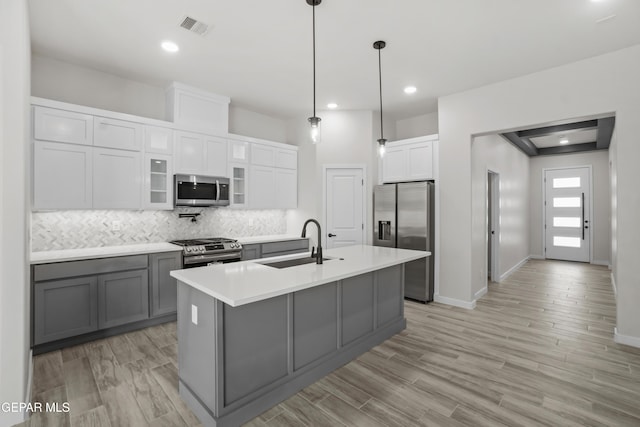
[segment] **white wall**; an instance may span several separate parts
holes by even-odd
[[[293,234],[300,233],[304,221],[309,218],[317,218],[323,227],[322,196],[323,187],[322,170],[323,165],[336,164],[365,164],[367,174],[365,240],[370,243],[371,237],[370,228],[373,187],[376,183],[377,175],[376,141],[379,137],[379,128],[373,133],[373,111],[321,111],[317,113],[322,120],[322,142],[314,146],[308,140],[308,126],[306,117],[300,117],[289,120],[289,140],[297,143],[299,147],[298,158],[298,210],[288,211],[287,232]],[[311,237],[315,240],[316,233],[312,230]]]
[[[440,172],[441,201],[440,205],[441,233],[440,295],[468,304],[472,298],[471,270],[472,266],[471,151],[472,135],[492,133],[500,131],[548,124],[561,119],[580,118],[606,113],[616,112],[617,144],[617,202],[616,219],[617,261],[614,267],[618,293],[617,316],[617,329],[619,335],[640,339],[640,311],[636,308],[640,297],[640,276],[637,271],[637,264],[640,257],[640,225],[637,220],[637,214],[640,210],[640,194],[637,190],[640,174],[637,164],[640,154],[640,136],[637,131],[637,120],[640,115],[640,92],[638,76],[640,72],[640,44],[625,49],[563,66],[445,97],[439,98]]]
[[[544,257],[543,246],[543,193],[542,188],[543,168],[559,168],[592,165],[592,203],[593,209],[591,223],[593,239],[592,243],[593,262],[598,264],[609,265],[611,246],[610,192],[609,165],[609,153],[603,150],[583,153],[547,156],[537,156],[531,158],[531,181],[530,192],[531,196],[530,249],[530,254],[537,257]]]
[[[487,286],[487,246],[488,210],[487,192],[488,186],[487,177],[488,169],[499,174],[500,200],[499,266],[498,277],[503,275],[529,256],[529,157],[497,135],[475,137],[471,145],[472,171],[472,272],[472,286],[471,291],[474,296]]]
[[[438,111],[405,119],[397,120],[395,125],[396,139],[404,139],[421,136],[434,134],[438,134]]]
[[[165,120],[165,88],[155,85],[128,79],[112,74],[43,56],[34,54],[32,58],[32,71],[31,75],[32,95],[34,96],[151,118]],[[285,120],[258,113],[232,105],[229,112],[229,132],[237,134],[282,142],[286,142],[287,125]]]
[[[0,5],[0,237],[0,402],[24,402],[27,397],[27,380],[29,361],[29,308],[28,237],[28,174],[28,147],[30,51],[30,42],[26,0],[3,0]],[[0,411],[0,426],[8,426],[23,421],[23,414]]]

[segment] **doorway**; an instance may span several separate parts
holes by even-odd
[[[499,282],[500,278],[499,269],[499,247],[500,225],[499,221],[500,215],[500,178],[499,173],[488,170],[487,175],[487,271],[488,281]]]
[[[545,169],[543,177],[544,181],[544,238],[545,258],[570,261],[590,262],[591,238],[591,166],[551,169]]]
[[[324,212],[326,228],[325,240],[327,248],[334,248],[364,243],[365,217],[365,170],[363,166],[344,165],[324,166]]]

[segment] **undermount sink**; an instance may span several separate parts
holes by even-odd
[[[267,262],[259,263],[267,266],[281,269],[305,264],[316,263],[316,257],[305,257],[303,258],[298,258],[280,261]],[[323,261],[328,261],[334,259],[330,258],[323,257]]]

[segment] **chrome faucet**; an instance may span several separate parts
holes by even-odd
[[[311,222],[315,223],[317,227],[317,251],[314,255],[314,248],[312,248],[312,252],[311,256],[316,258],[316,264],[323,264],[323,258],[321,242],[321,238],[322,234],[321,231],[321,227],[318,221],[314,219],[309,219],[305,221],[303,227],[301,237],[306,237],[306,229],[307,225]]]

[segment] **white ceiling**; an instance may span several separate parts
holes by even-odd
[[[378,109],[378,56],[371,43],[380,39],[388,43],[382,53],[384,112],[396,118],[405,118],[437,110],[438,97],[587,58],[640,43],[640,0],[439,0],[324,0],[316,9],[317,43],[317,98],[318,110],[333,100],[342,109]],[[232,104],[282,117],[302,113],[311,115],[312,101],[311,6],[302,0],[29,0],[33,52],[162,87],[174,80],[232,97]],[[178,26],[185,14],[215,26],[205,39]],[[167,54],[158,45],[165,39],[175,40],[182,48],[178,54]],[[418,92],[410,96],[403,93],[403,86],[416,85]],[[599,23],[595,21],[616,14],[615,18]]]
[[[597,138],[597,129],[588,129],[586,130],[583,129],[579,130],[561,132],[543,136],[530,138],[531,142],[538,148],[546,148],[563,145],[558,141],[562,139],[567,139],[568,143],[564,145],[570,145],[596,142]]]

